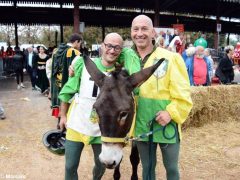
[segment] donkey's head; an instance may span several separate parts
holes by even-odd
[[[141,84],[148,79],[161,63],[163,60],[159,61],[154,65],[130,76],[129,77],[128,73],[124,70],[117,69],[108,76],[98,70],[95,64],[88,57],[84,56],[84,60],[86,68],[89,73],[94,81],[100,89],[100,92],[96,101],[93,107],[96,111],[98,115],[99,119],[99,124],[102,137],[102,151],[99,157],[101,162],[105,164],[107,168],[114,168],[118,165],[122,158],[122,149],[124,146],[124,139],[129,131],[131,126],[134,114],[134,101],[132,93],[133,89]]]

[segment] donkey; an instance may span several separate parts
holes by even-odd
[[[102,150],[99,156],[100,161],[105,164],[106,168],[113,169],[117,167],[121,161],[123,156],[123,152],[122,150],[125,144],[125,139],[130,129],[135,111],[135,107],[133,95],[132,91],[138,86],[139,86],[149,78],[164,60],[165,59],[161,59],[154,65],[129,76],[126,70],[123,70],[119,68],[107,75],[98,70],[96,66],[89,57],[85,56],[83,58],[87,70],[95,84],[100,88],[100,92],[93,106],[99,118],[99,125],[101,133],[102,145]],[[114,179],[120,179],[120,174],[116,174]],[[136,177],[136,171],[133,175]]]

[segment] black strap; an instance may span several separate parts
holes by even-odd
[[[151,173],[153,166],[152,168],[153,161],[152,163],[153,159],[153,132],[150,136],[149,134],[149,165],[148,176],[148,180],[151,180]],[[152,120],[149,125],[150,125],[150,131],[153,131],[153,125],[154,121]],[[154,119],[155,121],[155,118]]]
[[[92,93],[92,97],[97,97],[98,87],[94,82],[93,92]]]

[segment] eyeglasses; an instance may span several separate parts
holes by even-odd
[[[113,48],[115,52],[120,52],[122,49],[122,47],[118,45],[113,46],[113,45],[109,43],[105,44],[107,43],[104,43],[105,47],[107,50],[111,50]]]

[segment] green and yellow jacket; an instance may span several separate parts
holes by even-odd
[[[148,57],[144,65],[142,61],[135,50],[131,49],[123,49],[123,52],[119,59],[124,65],[130,74],[140,71],[141,67],[146,68],[153,65],[157,61],[162,58],[166,59],[164,63],[162,63],[152,76],[145,82],[134,92],[137,97],[137,110],[136,114],[135,135],[136,136],[149,132],[150,130],[149,126],[146,124],[155,117],[157,112],[162,111],[168,111],[172,119],[171,123],[175,126],[177,132],[177,136],[170,140],[166,139],[163,135],[163,131],[157,131],[153,136],[153,141],[157,143],[175,143],[181,139],[181,125],[187,118],[191,110],[192,106],[192,102],[190,94],[190,85],[188,76],[186,68],[184,62],[182,58],[179,54],[171,52],[165,49],[161,48],[155,48],[151,54]],[[173,126],[167,125],[165,133],[167,137],[171,137],[174,133],[175,130]],[[156,121],[154,124],[154,129],[161,127]],[[148,141],[148,138],[146,138],[142,141]]]

